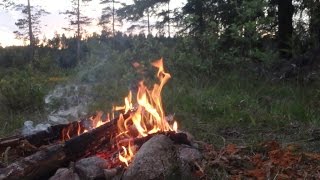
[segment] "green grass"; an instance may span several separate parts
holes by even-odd
[[[222,145],[221,138],[224,134],[222,132],[229,128],[234,128],[237,133],[241,134],[241,138],[234,138],[240,141],[247,143],[255,142],[268,139],[262,135],[257,137],[257,132],[270,132],[276,134],[281,132],[286,133],[283,128],[293,123],[308,124],[308,127],[319,125],[320,119],[319,92],[319,88],[316,84],[309,86],[297,86],[289,82],[281,82],[273,83],[267,80],[253,78],[240,76],[239,72],[226,73],[210,83],[202,82],[201,79],[189,81],[184,79],[177,79],[173,78],[164,94],[166,108],[168,113],[175,113],[180,125],[200,139],[217,144]],[[300,137],[292,135],[291,140],[288,134],[289,141],[298,138],[303,138],[304,134]]]
[[[70,75],[74,74],[73,70],[69,70],[56,67],[51,67],[50,70],[42,71],[30,64],[26,64],[25,67],[17,68],[11,67],[4,69],[0,68],[6,73],[0,73],[0,137],[4,137],[9,135],[18,134],[23,126],[23,123],[28,120],[32,120],[36,123],[40,123],[46,119],[46,113],[44,107],[44,96],[59,83],[63,83],[69,79]],[[45,58],[40,60],[46,60]],[[50,64],[45,65],[49,66]]]

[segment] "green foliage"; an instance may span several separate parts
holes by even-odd
[[[46,11],[40,7],[30,5],[30,1],[28,1],[28,4],[19,4],[15,5],[16,10],[20,11],[23,16],[22,18],[18,19],[15,23],[19,30],[18,31],[14,31],[14,33],[18,39],[27,40],[29,40],[32,46],[39,43],[36,43],[36,41],[39,41],[38,36],[39,35],[41,31],[40,22],[41,17],[50,13]]]
[[[301,87],[293,85],[289,83],[280,83],[270,84],[269,80],[261,79],[256,79],[241,75],[238,71],[224,73],[216,76],[220,78],[211,79],[211,82],[204,81],[205,77],[199,77],[193,80],[186,80],[174,77],[164,91],[164,103],[167,113],[175,114],[182,127],[185,128],[200,139],[217,144],[221,144],[220,140],[214,135],[222,129],[230,127],[244,129],[263,129],[272,131],[281,129],[289,123],[296,122],[318,124],[320,115],[319,105],[315,105],[320,99],[314,94],[319,94],[316,87]],[[253,140],[256,133],[251,132],[245,140],[247,142]]]
[[[6,67],[4,68],[15,67],[22,67],[29,63],[30,61],[27,57],[27,52],[28,52],[27,48],[23,47],[9,47],[1,49],[0,50],[0,67]]]
[[[0,81],[0,102],[11,110],[18,111],[24,111],[29,110],[29,111],[41,109],[43,104],[44,92],[43,87],[32,78],[31,75],[25,72],[12,72],[11,74],[4,77]]]

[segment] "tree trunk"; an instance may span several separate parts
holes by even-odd
[[[115,4],[114,0],[113,1],[113,6],[112,19],[112,26],[113,38],[115,35],[115,9],[114,4]]]
[[[77,60],[79,64],[80,61],[80,43],[81,39],[80,30],[80,0],[78,0],[77,9]]]
[[[171,35],[170,30],[170,0],[168,2],[168,37],[170,38]]]
[[[28,14],[28,18],[29,34],[29,41],[30,41],[29,46],[30,52],[29,50],[30,56],[30,60],[33,61],[34,55],[34,39],[32,29],[32,22],[31,9],[30,0],[26,1],[28,2],[28,8],[27,6]]]
[[[149,9],[147,9],[147,19],[148,17],[147,21],[148,25],[147,24],[148,28],[148,35],[150,35],[151,34],[150,29],[150,16]]]
[[[195,4],[196,11],[195,14],[198,18],[197,17],[198,25],[199,25],[198,28],[199,28],[198,31],[201,36],[205,31],[206,27],[206,26],[203,13],[205,12],[203,12],[204,10],[204,5],[202,1],[197,1]]]
[[[294,8],[292,2],[292,0],[278,0],[278,38],[279,42],[278,49],[279,47],[280,57],[283,58],[288,59],[292,57],[292,50],[291,41],[293,33],[293,18]]]
[[[314,2],[310,4],[310,27],[309,27],[312,40],[312,45],[313,43],[314,48],[318,48],[320,45],[320,0],[315,0]]]

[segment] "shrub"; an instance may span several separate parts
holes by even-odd
[[[24,72],[12,72],[12,74],[7,75],[0,80],[0,100],[1,104],[10,109],[15,111],[38,110],[42,108],[43,106],[44,91],[40,84],[37,83],[28,73],[23,71]]]

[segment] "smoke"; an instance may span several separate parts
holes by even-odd
[[[32,121],[26,121],[25,120],[24,125],[22,129],[22,133],[24,136],[29,135],[36,133],[40,131],[48,131],[51,125],[49,124],[37,124],[34,128],[34,122]]]

